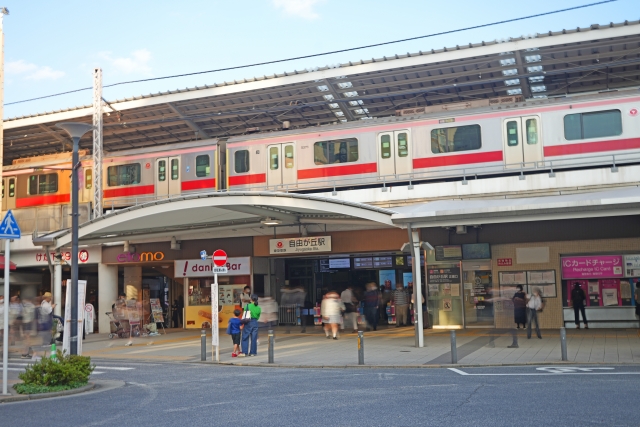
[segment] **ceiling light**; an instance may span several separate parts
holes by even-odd
[[[263,220],[260,222],[264,225],[274,226],[282,223],[282,221],[276,219],[272,219],[268,217]]]

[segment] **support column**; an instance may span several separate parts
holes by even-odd
[[[142,267],[138,266],[128,266],[124,268],[124,290],[126,294],[126,300],[132,299],[141,300],[142,296]]]
[[[56,305],[54,309],[54,314],[58,316],[62,316],[62,266],[60,260],[56,259],[54,266],[54,272],[53,295],[53,303]]]
[[[414,288],[414,305],[415,327],[415,347],[420,348],[424,347],[423,315],[422,306],[422,288],[421,277],[422,273],[421,268],[421,245],[419,232],[412,229],[411,224],[409,224],[407,228],[408,229],[409,239],[411,245],[413,262],[412,261]]]
[[[113,265],[99,264],[98,267],[98,302],[99,310],[98,314],[98,333],[110,333],[110,323],[109,318],[105,313],[111,311],[113,305],[117,298],[118,286],[118,266]]]

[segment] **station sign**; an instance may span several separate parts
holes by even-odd
[[[225,274],[220,271],[216,271],[211,258],[204,260],[200,259],[180,260],[174,260],[174,274],[175,278],[207,277],[211,277],[214,273]],[[250,261],[250,257],[232,257],[227,259],[226,265],[221,267],[227,269],[227,274],[234,275],[251,275]]]
[[[269,246],[270,254],[274,255],[281,254],[317,253],[322,252],[331,252],[331,236],[314,236],[312,237],[282,238],[270,239]]]

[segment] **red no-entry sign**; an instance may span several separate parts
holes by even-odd
[[[219,267],[225,266],[227,262],[227,253],[223,250],[217,249],[219,250],[214,251],[212,258],[215,265]]]

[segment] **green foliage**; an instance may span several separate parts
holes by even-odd
[[[89,357],[74,355],[67,355],[58,350],[57,355],[57,360],[52,360],[49,358],[44,358],[28,366],[25,371],[18,376],[24,383],[24,387],[31,386],[43,386],[48,388],[62,386],[67,387],[74,384],[86,384],[91,373],[94,369],[96,365],[92,365]]]
[[[66,385],[49,386],[39,385],[35,385],[23,383],[19,383],[14,385],[14,389],[20,394],[31,394],[48,393],[61,391],[75,389],[86,385],[88,383],[73,383]]]

